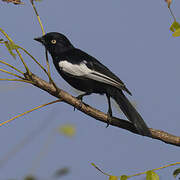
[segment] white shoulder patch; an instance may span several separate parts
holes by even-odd
[[[86,78],[92,79],[97,81],[111,85],[121,89],[121,84],[117,81],[101,73],[94,70],[92,70],[86,66],[87,61],[84,60],[83,62],[78,65],[77,64],[73,64],[69,62],[66,60],[59,62],[59,66],[61,69],[61,70],[74,76],[82,76]]]

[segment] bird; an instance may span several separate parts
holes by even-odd
[[[83,92],[83,94],[80,94],[77,98],[82,102],[84,96],[90,95],[93,93],[102,95],[106,95],[108,103],[108,111],[107,113],[109,121],[112,116],[111,98],[115,100],[121,110],[127,118],[134,126],[140,135],[147,136],[151,137],[151,133],[148,127],[141,116],[133,106],[124,93],[125,92],[130,95],[132,95],[130,91],[128,90],[126,86],[117,76],[98,60],[92,56],[78,48],[75,47],[65,35],[57,32],[50,32],[40,37],[39,37],[33,39],[43,44],[51,56],[56,69],[63,79],[70,84],[74,88]]]

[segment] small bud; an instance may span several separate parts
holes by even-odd
[[[172,0],[165,0],[168,5],[168,7],[169,9],[172,2]]]

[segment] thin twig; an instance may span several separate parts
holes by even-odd
[[[168,7],[169,10],[175,22],[176,22],[176,18],[172,11],[170,7]]]
[[[31,3],[33,8],[36,15],[42,31],[43,36],[44,35],[45,35],[44,27],[43,27],[40,17],[34,4],[34,1],[32,0],[30,0]]]
[[[11,42],[13,42],[13,41],[8,35],[1,27],[0,29],[1,33]]]
[[[35,63],[40,66],[40,67],[48,76],[48,73],[44,67],[30,54],[27,50],[22,47],[17,45],[17,49],[18,48],[22,50],[29,56],[33,59],[31,60],[34,60]]]
[[[162,166],[158,168],[155,168],[149,171],[155,171],[165,168],[173,166],[180,164],[180,162],[175,162],[177,163],[174,163]],[[128,176],[128,178],[130,178],[136,176],[142,175],[148,173],[146,172],[150,170],[148,170],[146,171],[132,175]]]
[[[169,164],[161,167],[150,170],[150,171],[155,171],[165,168],[173,166],[180,164],[180,162],[176,162],[176,163]],[[104,172],[105,171],[103,171],[93,163],[90,164],[93,166],[99,171],[103,174],[109,176],[113,176],[109,174]],[[127,176],[128,179],[132,177],[141,175],[146,174],[149,170],[146,171],[132,175]],[[115,177],[121,178],[121,176],[117,176]]]
[[[24,60],[21,54],[17,48],[16,47],[16,51],[21,61],[26,69],[27,72],[30,76],[31,74],[31,73],[29,69],[24,61]]]
[[[31,3],[33,8],[36,15],[42,31],[43,36],[44,34],[45,36],[44,26],[43,28],[42,22],[36,8],[34,4],[34,1],[32,0],[30,0]],[[48,57],[48,53],[46,49],[45,50],[46,61],[48,76],[51,83],[52,81],[53,85],[54,83],[52,80],[50,72],[50,67]]]
[[[104,172],[105,171],[103,171],[93,163],[90,164],[93,166],[99,171],[103,174],[107,176],[113,176],[109,174]]]
[[[23,75],[24,75],[24,72],[23,72],[15,67],[4,61],[0,60],[0,63],[4,64],[15,70]]]
[[[20,59],[22,62],[28,74],[31,74],[29,69],[25,62],[24,61],[19,51],[15,45],[15,49],[17,53],[20,58]],[[12,43],[15,44],[13,41],[8,35],[1,27],[0,29],[1,33]]]
[[[0,81],[16,81],[28,83],[33,84],[33,82],[31,81],[20,79],[12,79],[4,78],[0,78]]]
[[[24,78],[18,75],[3,69],[0,69],[0,71],[8,74],[12,75],[21,79],[25,79]]]
[[[4,122],[0,123],[0,126],[2,126],[20,117],[24,115],[29,113],[38,109],[46,106],[52,104],[63,101],[59,99],[42,105],[36,107],[23,113],[16,116]]]

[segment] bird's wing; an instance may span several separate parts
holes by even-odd
[[[126,88],[125,84],[113,73],[105,66],[98,61],[93,57],[80,50],[76,49],[77,50],[70,55],[72,56],[69,56],[68,60],[62,60],[59,62],[59,66],[61,70],[71,75],[76,76],[83,77],[91,79],[107,84],[117,87],[119,89],[124,90],[130,94],[131,95],[130,91]]]
[[[89,74],[89,78],[91,77],[93,79],[97,81],[98,81],[117,87],[119,89],[124,90],[130,94],[131,96],[131,93],[126,87],[124,83],[113,73],[105,66],[101,63],[95,59],[94,58],[90,60],[92,61],[87,61],[86,64],[87,67],[93,71]]]

